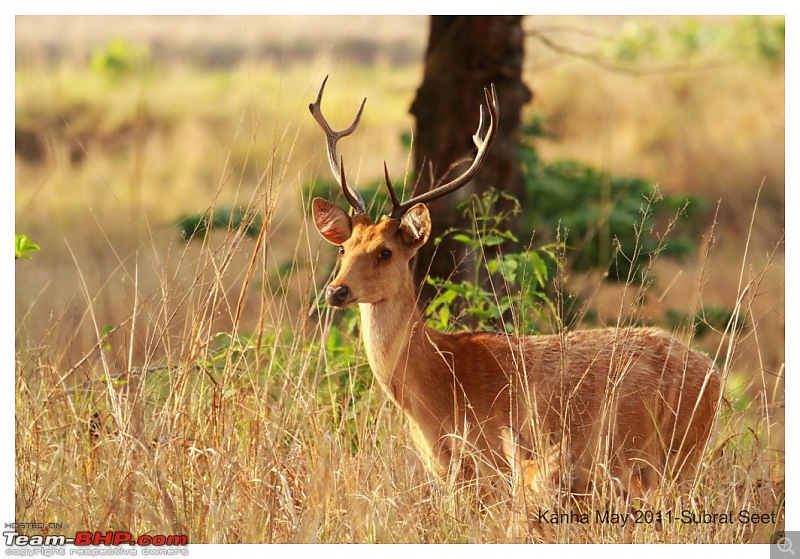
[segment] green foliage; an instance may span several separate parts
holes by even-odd
[[[148,50],[144,47],[134,47],[122,39],[115,39],[105,46],[94,50],[91,55],[90,67],[93,72],[105,75],[114,79],[119,79],[132,74],[146,65],[150,58]]]
[[[246,236],[253,238],[257,237],[261,227],[261,222],[259,218],[248,214],[245,208],[239,207],[221,207],[207,212],[188,215],[180,219],[176,225],[180,232],[181,238],[187,242],[195,238],[203,238],[213,229],[229,230],[234,229],[241,229]]]
[[[337,319],[335,324],[331,325],[328,335],[325,341],[327,365],[329,370],[347,369],[353,362],[355,358],[355,349],[358,344],[358,336],[359,314],[356,306],[342,310],[337,310]]]
[[[106,325],[102,330],[101,335],[102,339],[102,343],[101,348],[104,352],[109,352],[112,350],[112,346],[109,340],[109,338],[116,328],[112,325]]]
[[[732,24],[728,22],[719,23],[695,18],[681,18],[668,27],[657,27],[639,19],[626,21],[619,33],[604,39],[599,45],[599,56],[627,66],[660,63],[698,61],[701,56],[707,60],[729,59],[732,54],[743,59],[771,62],[783,61],[785,53],[785,19],[781,17],[747,16],[734,18]]]
[[[565,231],[567,254],[570,268],[575,271],[606,270],[610,281],[645,281],[648,259],[657,254],[678,258],[689,254],[695,250],[694,239],[698,233],[696,223],[706,205],[699,197],[688,195],[664,195],[648,181],[640,178],[615,177],[578,162],[567,160],[544,164],[533,146],[533,140],[542,132],[541,122],[535,121],[523,129],[523,142],[520,148],[520,156],[529,202],[524,215],[526,226],[548,236],[557,231]],[[669,241],[665,241],[664,232],[670,230]]]
[[[479,255],[490,276],[483,280],[479,271],[474,279],[456,282],[448,279],[430,277],[426,280],[437,289],[437,294],[426,310],[429,326],[441,330],[449,330],[453,317],[452,309],[457,308],[476,322],[475,328],[490,331],[500,330],[509,333],[526,333],[538,330],[539,310],[544,306],[553,308],[547,292],[552,270],[557,266],[556,245],[550,244],[532,250],[503,254],[502,245],[518,242],[513,233],[505,228],[510,218],[521,211],[518,200],[509,194],[491,189],[479,195],[474,195],[458,207],[471,225],[472,229],[450,229],[434,242],[439,243],[446,234],[466,246],[471,253]],[[500,209],[501,201],[512,202],[509,210]],[[493,282],[501,283],[504,287],[498,288]]]
[[[217,374],[213,376],[218,379],[229,362],[234,362],[245,356],[253,353],[255,349],[255,344],[251,337],[245,334],[240,334],[237,336],[232,336],[225,332],[216,334],[210,341],[209,346],[210,351],[201,358],[197,363],[200,368],[207,371],[213,371]]]
[[[734,31],[728,40],[741,52],[746,55],[754,56],[761,59],[774,62],[782,62],[785,55],[785,22],[784,18],[774,19],[768,19],[758,16],[749,16],[738,19]]]
[[[27,235],[23,235],[15,234],[15,259],[26,259],[30,260],[32,258],[31,253],[40,250],[40,247],[29,239]]]
[[[324,378],[317,388],[317,400],[322,407],[331,409],[332,425],[342,431],[348,443],[351,454],[355,455],[361,446],[360,433],[358,426],[358,420],[366,415],[371,416],[374,408],[370,398],[371,374],[366,364],[356,364],[356,350],[358,346],[358,313],[356,307],[343,310],[336,324],[331,325],[325,344],[326,373]]]
[[[707,29],[701,25],[697,19],[689,18],[683,25],[674,27],[669,30],[669,38],[675,46],[675,49],[679,56],[685,58],[689,58],[698,54],[705,45],[708,40],[709,36]]]
[[[628,20],[623,26],[619,34],[605,40],[601,45],[603,56],[620,62],[631,63],[638,61],[643,55],[652,53],[656,50],[659,37],[654,27],[635,20]]]
[[[523,142],[519,150],[530,204],[524,216],[529,226],[546,235],[554,235],[565,240],[566,267],[574,271],[604,270],[609,281],[649,283],[653,280],[649,272],[652,259],[661,256],[680,259],[696,251],[695,239],[699,237],[707,202],[699,197],[690,195],[664,195],[648,181],[633,177],[615,177],[575,161],[542,162],[533,146],[533,140],[548,135],[542,117],[535,117],[522,130]],[[712,307],[699,310],[694,316],[671,309],[666,312],[671,329],[690,329],[694,336],[701,337],[713,331],[723,332],[730,324],[736,332],[746,328],[746,317],[729,309]],[[687,52],[702,42],[700,29],[688,24],[683,30]],[[566,299],[575,302],[578,298],[566,293]]]
[[[748,409],[754,402],[753,395],[749,389],[753,380],[749,378],[746,375],[739,371],[734,370],[728,375],[725,388],[725,392],[727,399],[735,412],[742,412]],[[746,433],[754,434],[752,429],[747,429]]]

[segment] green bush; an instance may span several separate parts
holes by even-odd
[[[260,217],[249,214],[243,207],[220,207],[203,213],[196,213],[184,216],[176,224],[183,240],[188,241],[197,238],[203,238],[211,231],[215,229],[227,230],[236,229],[241,229],[247,237],[253,238],[257,237],[261,227]]]
[[[466,217],[465,222],[473,226],[469,229],[450,229],[433,242],[439,243],[447,235],[466,246],[469,252],[478,257],[488,274],[481,273],[481,266],[477,267],[474,279],[455,282],[448,279],[430,277],[426,280],[437,289],[437,294],[428,305],[426,312],[428,325],[439,330],[453,329],[453,311],[470,318],[470,327],[490,331],[503,331],[514,335],[539,331],[538,324],[542,308],[554,309],[548,293],[552,272],[558,266],[557,245],[552,243],[530,250],[503,252],[504,246],[516,246],[519,240],[506,227],[511,218],[521,212],[519,201],[509,194],[491,189],[479,195],[473,195],[457,208]],[[502,210],[500,206],[510,206],[510,210]]]
[[[528,202],[524,215],[525,227],[547,237],[555,237],[560,231],[565,243],[569,269],[582,272],[597,269],[607,271],[607,278],[612,281],[645,281],[647,261],[657,254],[678,259],[693,252],[707,202],[691,195],[664,195],[650,182],[640,178],[616,177],[576,161],[566,160],[549,163],[542,162],[532,142],[545,134],[541,119],[535,119],[522,130],[524,140],[520,148],[520,159],[524,175]],[[669,230],[669,240],[664,239]]]
[[[92,52],[89,65],[92,71],[99,74],[103,74],[114,79],[119,79],[132,74],[148,65],[150,58],[149,51],[144,47],[135,47],[120,39],[110,41],[108,45],[96,49]]]

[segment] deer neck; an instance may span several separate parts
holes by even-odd
[[[362,324],[362,334],[368,359],[373,372],[385,390],[398,400],[398,389],[395,372],[405,368],[409,353],[409,346],[414,335],[426,329],[422,315],[416,306],[416,296],[410,280],[408,287],[402,290],[394,297],[375,303],[359,304]]]

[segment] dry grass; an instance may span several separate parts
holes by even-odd
[[[290,286],[269,284],[242,296],[244,284],[258,285],[265,252],[233,232],[202,247],[179,250],[173,258],[186,261],[194,275],[177,276],[165,260],[160,265],[162,284],[157,294],[140,293],[135,278],[146,257],[136,259],[114,278],[125,286],[129,314],[111,335],[102,335],[89,288],[81,283],[82,318],[96,329],[95,343],[77,363],[59,359],[61,350],[46,343],[17,352],[17,517],[65,522],[77,529],[117,528],[139,532],[182,533],[195,542],[507,542],[506,529],[514,520],[512,508],[477,509],[470,494],[431,478],[411,446],[400,415],[375,388],[364,394],[355,386],[367,367],[361,354],[344,370],[326,354],[324,341],[332,316],[325,311],[317,318],[298,317],[282,291]],[[729,375],[729,405],[723,409],[717,444],[708,452],[692,501],[648,501],[637,504],[644,510],[670,512],[777,512],[776,521],[782,523],[783,457],[782,369],[750,375],[741,370],[739,346],[749,342],[762,358],[758,321],[747,335],[723,335],[718,357]],[[767,542],[775,525],[684,525],[666,522],[660,531],[650,522],[626,529],[594,521],[595,510],[604,510],[602,499],[589,507],[591,523],[563,525],[546,532],[548,540],[563,542]],[[749,317],[762,289],[763,278],[757,274],[740,293]],[[550,495],[535,502],[542,510],[564,511],[558,498]],[[316,266],[298,255],[295,269],[309,267],[313,278]],[[237,314],[246,304],[255,315],[251,321]],[[309,242],[305,228],[296,252],[300,254]],[[270,186],[264,187],[267,217],[269,212]],[[259,325],[254,336],[246,335],[253,320]],[[307,278],[304,293],[313,294],[313,283]],[[317,308],[308,298],[302,308]],[[132,351],[140,343],[142,355]],[[256,267],[247,267],[251,255]]]
[[[202,73],[186,68],[114,85],[67,64],[53,71],[21,66],[17,73],[17,124],[41,128],[45,142],[39,159],[17,158],[17,232],[26,233],[44,249],[16,267],[16,518],[20,521],[62,521],[75,528],[188,534],[191,542],[504,542],[513,514],[508,507],[479,511],[471,497],[425,472],[398,413],[375,387],[364,392],[358,381],[372,382],[362,352],[343,363],[324,347],[334,317],[314,303],[333,257],[307,229],[299,185],[313,179],[324,164],[320,137],[305,108],[331,64],[323,58],[302,65],[245,65],[227,73]],[[684,500],[670,510],[775,512],[782,523],[784,480],[784,263],[782,239],[782,75],[756,79],[742,68],[701,79],[663,77],[619,87],[619,78],[568,65],[533,80],[542,112],[552,113],[565,141],[546,156],[568,152],[616,172],[646,173],[672,191],[688,190],[721,200],[720,219],[691,263],[656,262],[659,290],[642,308],[631,296],[589,277],[577,285],[605,315],[636,314],[660,320],[671,307],[687,312],[709,305],[740,306],[751,326],[742,333],[718,332],[701,343],[725,368],[729,386],[715,446],[709,450],[691,502]],[[343,150],[362,183],[379,175],[381,157],[397,170],[407,159],[396,137],[411,126],[406,112],[419,76],[419,66],[374,70],[337,66],[324,102],[333,121],[349,119],[362,93],[370,96],[361,131]],[[564,542],[766,542],[774,525],[639,525],[629,530],[593,523],[557,527],[551,539]],[[171,224],[183,213],[241,203],[265,223],[260,238],[250,239],[233,230],[185,245]],[[756,192],[764,174],[768,178],[752,224]],[[714,97],[720,80],[735,96]],[[574,124],[600,121],[604,131]],[[552,509],[560,504],[552,497],[539,504]],[[661,511],[665,504],[656,500],[643,505]],[[585,89],[573,87],[578,78],[593,84]],[[605,92],[589,104],[593,87]],[[724,114],[725,129],[713,126]],[[677,93],[688,88],[690,102]]]

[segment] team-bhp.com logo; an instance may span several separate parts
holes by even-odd
[[[29,535],[21,534],[15,530],[3,531],[4,540],[7,547],[5,555],[16,555],[25,556],[37,554],[46,556],[66,554],[62,546],[71,545],[76,547],[70,550],[71,555],[95,554],[89,549],[82,549],[99,546],[117,546],[122,553],[113,553],[117,555],[128,554],[122,550],[127,546],[132,553],[137,555],[135,547],[141,547],[141,555],[188,555],[188,537],[184,535],[177,535],[145,534],[134,537],[132,533],[127,531],[77,531],[73,537],[68,537],[64,534]],[[46,553],[47,549],[54,553]]]

